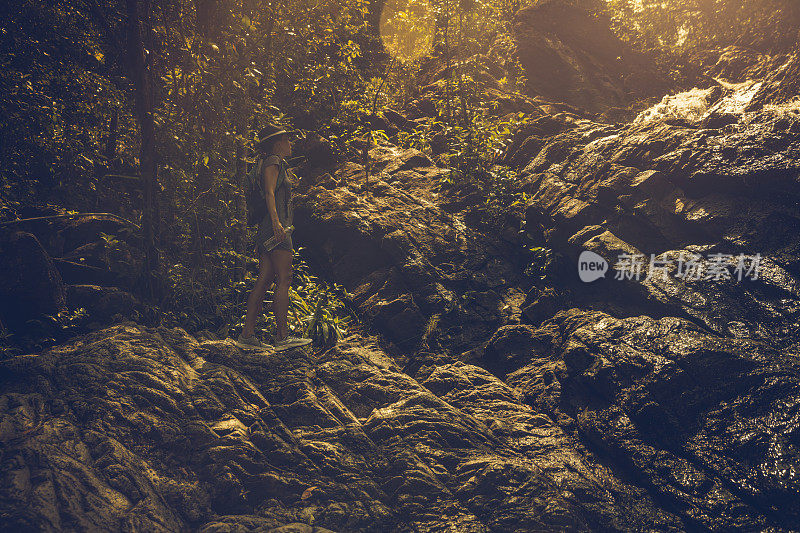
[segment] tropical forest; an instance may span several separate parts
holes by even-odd
[[[0,530],[11,532],[390,533],[666,532],[800,532],[800,3],[796,0],[11,0],[0,4]]]

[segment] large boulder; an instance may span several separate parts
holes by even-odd
[[[339,162],[335,147],[332,142],[316,133],[313,132],[293,144],[293,155],[304,157],[300,171],[304,175],[313,177],[323,173],[334,169]]]
[[[131,243],[135,242],[136,238],[131,234],[130,229],[126,224],[116,217],[104,214],[86,214],[66,217],[59,215],[45,217],[34,217],[33,219],[16,222],[13,227],[18,230],[33,233],[52,257],[60,257],[73,251],[82,246],[100,241],[102,234],[112,235]]]
[[[137,299],[129,293],[115,287],[108,287],[92,285],[68,285],[66,293],[68,306],[73,309],[85,308],[93,321],[101,323],[108,322],[116,316],[125,317],[131,317],[140,305]]]
[[[507,325],[499,328],[492,336],[487,343],[482,356],[482,364],[493,373],[499,376],[504,376],[511,371],[527,365],[533,359],[543,355],[542,343],[533,327],[526,325]]]
[[[665,78],[656,71],[651,60],[627,47],[611,32],[609,21],[605,15],[588,7],[589,3],[573,0],[543,0],[520,10],[515,17],[513,28],[517,56],[525,71],[528,93],[561,102],[565,102],[591,112],[600,113],[613,108],[624,108],[637,98],[664,94],[670,88]]]
[[[769,74],[770,70],[780,66],[775,64],[777,58],[761,53],[749,48],[732,45],[718,51],[711,51],[709,54],[714,56],[715,63],[707,68],[706,75],[722,79],[729,82],[742,82],[752,79],[760,79]]]
[[[782,106],[785,111],[798,110],[798,98],[800,94],[800,52],[794,52],[784,64],[780,65],[765,76],[763,82],[759,87],[757,92],[747,106],[747,111],[757,111],[768,105]]]
[[[23,220],[13,223],[15,229],[33,234],[52,258],[63,279],[69,284],[83,284],[114,285],[131,289],[139,275],[142,256],[139,238],[133,228],[115,216],[106,214],[85,214],[66,217],[56,216]]]
[[[373,170],[368,181],[362,166],[352,163],[345,164],[329,180],[298,189],[295,209],[296,241],[306,247],[313,262],[320,266],[326,277],[343,285],[353,296],[353,302],[366,318],[406,355],[427,343],[452,353],[466,352],[485,342],[500,325],[518,322],[525,289],[516,286],[526,283],[515,263],[515,246],[492,235],[464,225],[462,211],[475,208],[477,203],[435,190],[445,171],[439,168],[422,152],[382,143],[370,150]]]
[[[525,189],[529,194],[526,227],[541,229],[546,245],[566,255],[579,301],[598,303],[608,310],[610,304],[656,316],[668,314],[690,318],[719,334],[773,339],[783,345],[797,344],[796,309],[800,307],[800,221],[797,181],[800,174],[800,112],[789,96],[794,89],[797,60],[794,56],[766,79],[693,90],[665,97],[627,125],[611,125],[568,116],[552,117],[559,122],[546,132],[535,123],[526,133],[531,142],[515,138],[513,159],[524,163]],[[681,280],[676,267],[680,257],[701,256],[701,270],[708,273],[712,254],[724,254],[726,279]],[[577,258],[582,250],[592,250],[605,257],[612,269],[607,277],[588,286],[577,280]],[[645,269],[640,279],[617,280],[614,265],[621,253],[642,254]],[[740,256],[748,261],[759,253],[762,276],[740,279],[733,275]],[[664,274],[645,279],[652,257],[671,264]]]
[[[53,262],[36,237],[29,233],[16,231],[0,234],[0,315],[4,324],[14,329],[21,327],[26,321],[44,315],[55,315],[66,309],[66,299],[65,288],[61,277]]]
[[[301,348],[274,353],[264,365],[264,354],[243,353],[229,341],[199,342],[180,329],[149,329],[127,323],[86,335],[44,353],[20,356],[0,362],[0,443],[0,513],[7,531],[82,529],[96,531],[444,531],[458,524],[459,531],[505,530],[512,523],[517,531],[574,531],[681,530],[682,511],[660,508],[645,489],[612,473],[543,412],[523,403],[520,394],[481,367],[441,358],[416,377],[406,374],[372,339],[356,335],[315,357]]]
[[[560,312],[536,332],[546,354],[510,375],[506,381],[534,407],[548,412],[570,434],[583,436],[601,454],[648,488],[655,499],[679,510],[684,523],[679,530],[750,531],[767,529],[794,530],[800,522],[799,484],[792,472],[800,467],[797,444],[800,413],[788,407],[800,399],[800,376],[797,353],[787,353],[768,342],[721,337],[681,318],[667,317],[657,320],[644,316],[618,319],[602,312],[571,309]]]

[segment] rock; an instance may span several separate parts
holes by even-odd
[[[66,309],[66,294],[62,279],[52,260],[34,235],[25,232],[15,231],[0,235],[0,315],[4,324],[13,329],[20,329],[26,321],[44,315],[53,316]]]
[[[94,266],[83,262],[70,261],[62,258],[54,258],[54,263],[66,283],[77,285],[86,285],[99,284],[103,286],[122,286],[126,285],[125,280],[118,274],[111,271],[107,268]]]
[[[531,359],[542,356],[545,345],[536,335],[533,327],[526,325],[508,325],[499,328],[488,341],[483,353],[482,362],[485,367],[500,377],[504,377],[506,373],[517,369],[528,364]]]
[[[129,289],[133,287],[140,274],[141,252],[123,242],[119,245],[109,247],[104,240],[83,245],[54,260],[65,281],[72,284],[88,284],[113,285]]]
[[[140,304],[131,294],[114,287],[105,287],[93,285],[68,285],[66,291],[67,303],[71,309],[85,308],[93,320],[106,323],[116,315],[123,317],[131,317]]]
[[[413,122],[398,112],[389,108],[383,110],[384,116],[393,124],[398,128],[404,131],[412,131],[416,128],[417,124]]]
[[[564,117],[547,131],[539,129],[520,130],[520,136],[530,135],[533,156],[522,171],[528,182],[520,187],[532,197],[526,209],[525,228],[541,228],[544,245],[564,254],[574,266],[581,250],[590,249],[605,257],[612,267],[621,253],[642,254],[645,269],[640,280],[614,280],[614,269],[603,279],[586,286],[570,276],[581,288],[574,294],[588,302],[659,316],[670,314],[695,320],[719,334],[751,335],[789,346],[797,343],[793,320],[800,303],[795,288],[800,278],[798,219],[796,176],[800,165],[800,118],[781,91],[791,92],[794,55],[778,72],[766,79],[672,95],[644,112],[626,127]],[[759,253],[770,277],[759,280],[699,280],[686,283],[672,275],[666,280],[643,281],[652,255],[676,261],[681,252],[751,257]],[[763,108],[749,110],[758,94],[771,95]]]
[[[438,132],[431,137],[430,144],[431,152],[435,155],[442,154],[448,152],[449,148],[449,142],[447,136],[444,132]]]
[[[654,70],[652,61],[628,48],[611,32],[609,21],[601,14],[591,13],[578,2],[563,0],[548,0],[522,9],[516,14],[513,25],[516,54],[525,72],[528,95],[540,95],[546,99],[570,104],[591,112],[598,113],[626,105],[633,99],[663,94],[670,88],[666,78]]]
[[[795,51],[784,64],[779,66],[765,76],[763,82],[744,110],[749,111],[759,111],[766,105],[786,105],[785,110],[790,111],[798,109],[797,98],[800,93],[800,52]]]
[[[82,246],[102,241],[101,233],[114,236],[134,245],[136,240],[128,231],[128,227],[115,217],[101,214],[92,214],[90,215],[78,215],[71,217],[60,217],[56,216],[46,219],[21,221],[12,226],[15,230],[25,231],[35,235],[50,256],[55,258],[64,256]]]
[[[425,98],[421,98],[411,102],[408,107],[407,116],[413,119],[424,117],[430,117],[434,118],[439,116],[434,103],[431,99]]]
[[[109,235],[122,235],[127,226],[115,218],[101,215],[84,215],[73,219],[69,219],[64,223],[64,227],[59,232],[60,239],[64,242],[63,248],[65,254],[83,245],[100,241],[102,232]]]
[[[316,175],[333,170],[340,161],[337,155],[334,145],[327,139],[316,133],[312,132],[310,134],[294,143],[293,148],[293,155],[298,156],[304,156],[305,160],[302,165],[302,172],[305,174],[311,174]]]
[[[616,319],[602,312],[573,309],[560,312],[537,332],[543,341],[549,335],[550,358],[536,359],[508,377],[508,383],[534,407],[551,409],[563,425],[586,435],[589,441],[649,487],[656,501],[676,502],[686,525],[707,530],[758,530],[770,525],[792,529],[799,519],[795,481],[788,481],[776,464],[794,465],[797,461],[793,447],[786,449],[797,414],[782,407],[800,392],[796,357],[766,343],[711,335],[686,320],[670,317],[657,320],[644,316]]]
[[[551,317],[563,307],[562,298],[554,289],[548,287],[542,290],[536,288],[529,292],[523,305],[522,314],[529,323],[536,325]]]
[[[440,366],[433,357],[421,383],[403,372],[371,339],[355,335],[316,357],[301,348],[274,353],[266,366],[262,354],[242,353],[230,340],[198,342],[180,329],[148,329],[128,323],[89,334],[41,354],[24,355],[0,362],[0,439],[5,447],[0,462],[0,504],[7,529],[63,529],[67,523],[95,530],[298,531],[354,531],[443,530],[457,523],[463,531],[486,531],[511,522],[526,530],[680,529],[681,516],[660,509],[644,489],[625,481],[591,459],[589,452],[542,413],[523,402],[519,393],[480,367],[452,361]]]
[[[732,82],[742,82],[749,79],[763,78],[768,72],[771,61],[770,57],[750,49],[732,45],[716,53],[716,63],[707,70],[706,74]]]
[[[304,523],[297,522],[271,529],[268,533],[336,533],[326,528],[311,526]]]
[[[370,114],[365,117],[365,119],[370,125],[371,131],[383,130],[389,138],[393,137],[401,130],[385,117],[378,114]]]
[[[405,149],[389,144],[379,144],[370,150],[369,154],[376,170],[381,170],[389,174],[393,174],[402,170],[409,170],[418,168],[433,167],[434,164],[429,157],[422,152],[412,148]]]
[[[33,233],[53,260],[60,274],[67,284],[76,284],[114,285],[129,289],[134,285],[141,270],[140,265],[143,259],[140,244],[137,237],[126,224],[112,216],[100,215],[77,215],[73,217],[22,221],[12,227]],[[103,234],[111,236],[113,240],[110,249],[102,237]]]
[[[374,174],[367,185],[360,165],[348,163],[335,173],[331,187],[313,186],[298,195],[295,203],[296,240],[303,243],[329,278],[341,284],[354,295],[354,302],[371,322],[404,352],[413,351],[424,338],[445,346],[448,353],[461,353],[488,339],[499,325],[519,318],[520,290],[512,287],[522,277],[514,262],[515,247],[496,235],[484,235],[466,226],[458,212],[476,205],[466,201],[457,207],[456,190],[441,194],[434,190],[443,172],[422,152],[382,143],[371,150]],[[434,323],[437,328],[425,336],[426,325]],[[467,298],[459,300],[455,294],[465,294]]]

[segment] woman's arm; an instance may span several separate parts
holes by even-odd
[[[284,235],[284,229],[278,217],[275,198],[274,194],[277,183],[278,171],[278,165],[265,165],[263,171],[264,188],[265,192],[265,198],[267,205],[267,212],[269,213],[272,223],[274,233],[280,240],[283,233]]]

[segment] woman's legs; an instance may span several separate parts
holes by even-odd
[[[272,282],[275,275],[273,264],[268,255],[265,253],[260,255],[259,266],[259,274],[254,288],[248,297],[246,318],[244,327],[242,333],[243,337],[250,337],[254,335],[254,329],[256,320],[262,308],[263,300],[266,290]]]
[[[276,286],[273,301],[273,310],[276,321],[276,330],[275,341],[282,340],[288,336],[288,319],[287,321],[289,298],[288,292],[292,279],[292,262],[293,252],[285,249],[273,249],[270,253],[270,257],[276,278]]]

